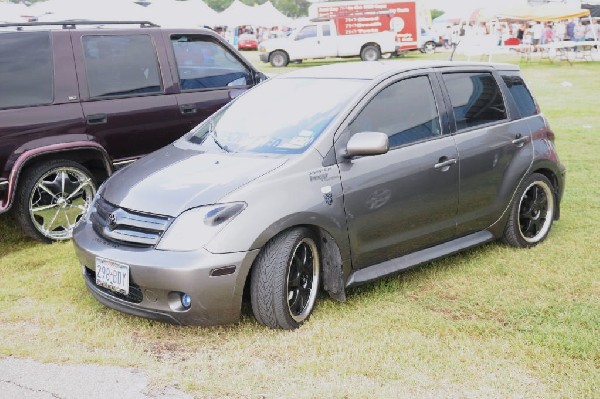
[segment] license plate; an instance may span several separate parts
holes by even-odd
[[[118,293],[125,295],[128,295],[129,291],[129,266],[127,265],[101,258],[96,258],[96,284]]]

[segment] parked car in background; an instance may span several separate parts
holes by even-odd
[[[238,321],[244,292],[247,288],[256,320],[272,328],[295,329],[309,318],[321,287],[337,300],[346,300],[344,290],[474,246],[500,239],[515,247],[533,247],[545,239],[559,214],[566,173],[554,148],[554,136],[515,65],[500,64],[413,62],[394,61],[340,64],[299,70],[272,78],[228,104],[181,139],[119,171],[100,188],[89,211],[74,233],[74,244],[88,290],[101,303],[127,313],[173,323],[186,324],[218,324]]]
[[[252,34],[244,33],[246,34],[241,34],[238,40],[238,49],[241,50],[257,50],[258,48],[258,41],[256,37]]]
[[[88,208],[99,184],[116,169],[175,140],[238,95],[264,79],[238,52],[209,29],[161,29],[148,22],[111,23],[99,22],[67,22],[57,23],[0,24],[0,171],[0,213],[13,209],[18,223],[27,235],[45,241],[68,239]]]

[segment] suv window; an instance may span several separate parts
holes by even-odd
[[[458,130],[470,128],[498,121],[505,120],[507,116],[506,110],[501,91],[494,77],[491,73],[484,72],[478,73],[448,73],[443,75],[444,80],[449,94],[455,117]]]
[[[53,103],[53,66],[50,36],[48,32],[33,32],[29,33],[16,32],[12,33],[1,33],[0,41],[0,108],[39,105]]]
[[[502,72],[502,77],[516,103],[522,117],[528,117],[537,114],[537,108],[534,100],[531,94],[521,76],[516,72],[510,72]]]
[[[428,77],[422,76],[403,80],[388,86],[375,96],[348,127],[350,134],[367,131],[374,131],[386,133],[389,137],[390,148],[396,147],[440,135],[441,132],[438,113],[432,88]]]
[[[150,35],[91,35],[82,37],[83,43],[87,80],[90,97],[127,96],[162,92],[157,56]]]
[[[192,90],[238,86],[246,86],[252,84],[252,79],[249,70],[231,53],[225,48],[208,38],[202,36],[172,35],[171,41],[177,65],[181,90]]]

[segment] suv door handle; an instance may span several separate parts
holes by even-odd
[[[515,139],[513,141],[512,139],[512,144],[516,145],[517,147],[521,147],[530,140],[528,136],[523,136],[519,133],[520,134],[517,134]]]
[[[86,122],[88,125],[92,125],[103,124],[107,123],[107,114],[94,114],[92,115],[87,115],[86,118]]]
[[[457,163],[457,159],[455,158],[449,159],[445,156],[444,156],[439,159],[439,161],[434,166],[435,169],[439,169],[443,172],[449,170],[450,166]]]
[[[197,110],[195,104],[183,104],[179,106],[180,110],[180,113],[183,114],[195,114]]]

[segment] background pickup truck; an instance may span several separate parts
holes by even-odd
[[[396,52],[395,32],[390,31],[362,34],[339,34],[333,19],[322,21],[313,21],[299,27],[286,38],[280,38],[263,41],[259,46],[260,58],[262,62],[269,62],[276,67],[286,67],[290,61],[299,61],[306,59],[333,57],[351,57],[360,56],[363,61],[376,61],[384,54]]]

